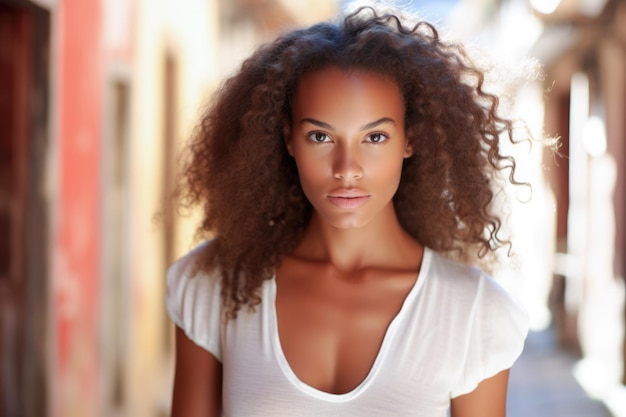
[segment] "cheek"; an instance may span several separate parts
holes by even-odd
[[[384,190],[386,195],[388,193],[392,195],[395,194],[400,182],[401,178],[403,162],[404,159],[392,159],[385,163],[379,163],[375,172],[370,178],[375,181],[379,190]]]
[[[400,173],[403,165],[404,159],[402,152],[395,148],[393,151],[382,155],[373,155],[367,159],[367,164],[369,167],[371,172],[377,174],[377,176],[394,177]]]
[[[295,160],[298,171],[300,182],[305,192],[314,185],[321,183],[325,180],[324,170],[324,166],[320,161],[310,157],[303,157],[296,152]]]

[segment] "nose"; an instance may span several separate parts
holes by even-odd
[[[363,175],[363,170],[357,150],[345,145],[337,147],[333,167],[333,174],[336,179],[347,181],[361,178]]]

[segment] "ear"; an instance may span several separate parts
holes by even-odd
[[[284,124],[283,133],[283,140],[286,146],[288,153],[293,157],[292,143],[291,134],[291,129],[289,125],[288,124]]]
[[[414,155],[413,147],[407,139],[407,142],[404,153],[404,158],[408,158]]]

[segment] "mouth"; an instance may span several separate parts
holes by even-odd
[[[363,191],[357,190],[338,190],[338,191],[330,193],[327,198],[334,205],[340,208],[347,209],[352,209],[357,208],[361,206],[367,202],[371,196]]]

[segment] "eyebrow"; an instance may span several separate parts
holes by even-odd
[[[394,120],[388,117],[384,117],[382,118],[364,125],[359,129],[362,131],[371,129],[385,123],[390,123],[394,125],[396,124]],[[315,119],[309,118],[305,118],[300,121],[300,124],[309,123],[322,128],[329,130],[336,130],[333,126],[329,124]]]

